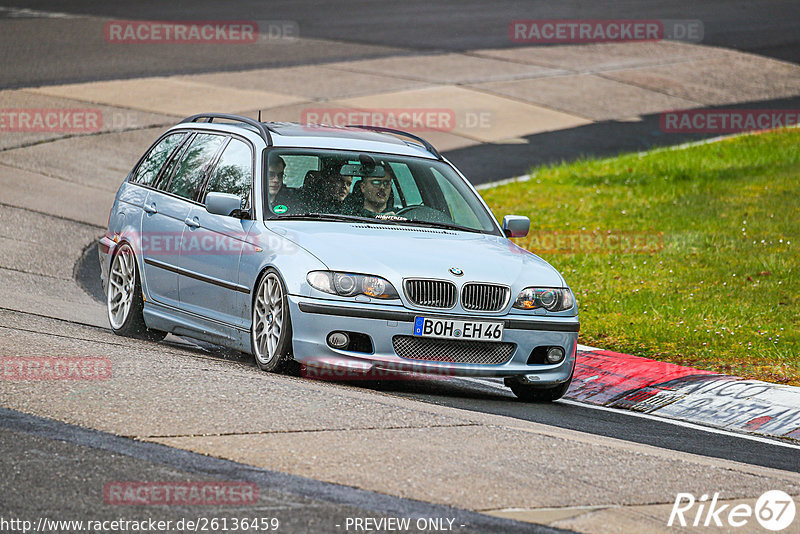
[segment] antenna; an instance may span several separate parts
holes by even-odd
[[[261,117],[261,111],[259,108],[258,113],[258,122],[262,122]]]

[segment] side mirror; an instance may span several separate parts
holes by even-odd
[[[241,209],[241,198],[236,195],[226,193],[214,192],[210,192],[206,195],[205,204],[206,210],[210,213],[218,215],[229,216],[235,211]]]
[[[503,217],[502,227],[506,236],[515,238],[520,237],[524,237],[529,233],[530,225],[530,220],[527,216],[507,215]]]

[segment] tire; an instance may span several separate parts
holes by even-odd
[[[269,372],[282,372],[288,369],[292,360],[291,350],[292,334],[289,307],[286,287],[278,273],[274,268],[268,268],[260,279],[255,291],[252,308],[251,341],[253,355],[259,368]]]
[[[124,242],[117,247],[111,261],[107,292],[107,315],[113,332],[117,335],[153,341],[160,341],[166,336],[166,332],[150,329],[146,325],[143,314],[144,303],[136,259],[132,249],[128,243]]]
[[[520,401],[527,402],[542,402],[540,403],[552,402],[559,399],[565,395],[568,390],[572,380],[572,374],[569,379],[565,382],[556,386],[546,388],[533,386],[522,382],[515,378],[505,378],[505,385],[510,388]]]

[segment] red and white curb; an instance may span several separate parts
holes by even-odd
[[[800,440],[800,387],[787,386],[729,376],[629,355],[579,345],[577,362],[573,382],[565,397],[578,401],[613,408],[621,408],[727,430],[787,439]]]

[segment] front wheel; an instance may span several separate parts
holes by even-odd
[[[568,390],[572,380],[572,375],[570,379],[563,383],[553,387],[537,387],[523,382],[516,378],[506,378],[504,382],[521,401],[526,402],[551,402],[559,399],[565,395]]]
[[[282,280],[275,269],[269,268],[261,279],[256,289],[252,312],[251,343],[253,352],[256,362],[260,369],[271,372],[279,372],[285,370],[291,360],[291,341],[292,337],[287,292]]]
[[[140,279],[137,269],[137,263],[132,249],[128,243],[122,243],[116,250],[112,260],[109,272],[107,299],[107,306],[108,318],[113,331],[117,335],[155,341],[160,341],[166,336],[166,332],[147,328],[145,323],[143,313],[144,304]]]

